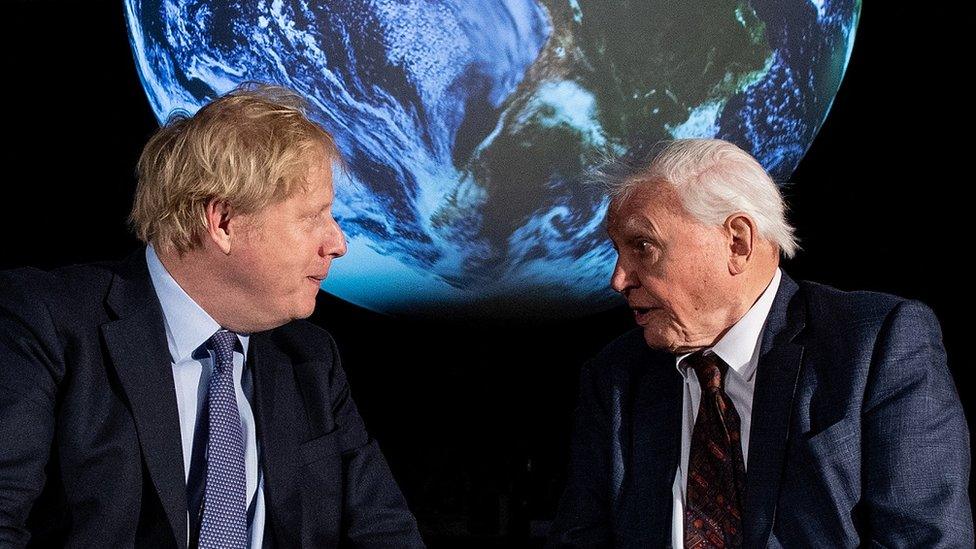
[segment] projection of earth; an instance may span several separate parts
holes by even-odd
[[[127,0],[125,6],[132,49],[150,105],[161,122],[177,109],[189,112],[246,80],[283,84],[310,98],[313,118],[334,134],[351,169],[337,178],[335,213],[349,240],[348,256],[334,262],[324,290],[374,311],[407,315],[463,314],[476,317],[577,316],[604,310],[619,302],[608,286],[615,256],[601,223],[607,203],[599,188],[586,184],[588,171],[605,157],[619,155],[636,144],[678,137],[719,137],[733,141],[756,156],[778,181],[785,181],[798,164],[827,115],[848,63],[861,8],[861,1],[797,0],[608,2],[604,0],[375,0],[214,2]]]

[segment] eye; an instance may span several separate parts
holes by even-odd
[[[654,245],[653,241],[646,239],[637,239],[634,243],[634,247],[638,253],[643,254],[649,253],[654,250]]]
[[[306,222],[312,224],[317,224],[322,222],[326,218],[330,217],[331,213],[328,207],[324,207],[314,211],[307,212],[302,218]]]

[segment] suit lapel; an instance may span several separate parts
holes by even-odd
[[[663,546],[670,543],[672,494],[672,486],[680,457],[682,396],[682,380],[675,367],[674,358],[671,354],[651,351],[650,357],[638,382],[634,405],[633,446],[633,473],[637,493],[634,520],[635,531],[648,532],[652,535],[663,534],[657,539],[640,540],[652,546]]]
[[[180,427],[170,355],[166,339],[164,323],[161,309],[150,281],[143,250],[132,255],[112,281],[107,303],[118,316],[117,320],[104,324],[101,329],[105,344],[133,414],[145,464],[169,522],[178,547],[187,547],[186,495]]]
[[[264,493],[266,501],[267,517],[266,531],[271,530],[277,546],[288,547],[297,547],[301,545],[300,533],[301,505],[300,494],[296,481],[301,475],[297,443],[292,435],[296,422],[292,420],[294,394],[287,394],[287,389],[294,385],[290,360],[270,340],[270,334],[266,332],[252,335],[249,352],[249,363],[255,384],[257,434],[261,452],[260,459],[264,476]]]
[[[753,547],[766,546],[775,516],[796,386],[802,360],[803,346],[793,340],[804,326],[805,308],[796,283],[784,273],[767,321],[762,342],[755,386],[748,457],[746,491],[744,505],[744,546]]]

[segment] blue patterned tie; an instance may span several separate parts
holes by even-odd
[[[220,330],[210,338],[209,343],[215,354],[215,368],[208,387],[209,432],[206,456],[206,481],[199,541],[199,548],[246,548],[246,501],[245,440],[235,393],[233,357],[237,336],[234,332]]]

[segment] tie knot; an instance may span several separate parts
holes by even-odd
[[[694,370],[697,376],[700,385],[703,391],[719,391],[722,387],[724,374],[728,367],[726,363],[714,353],[705,354],[702,350],[688,356],[685,360],[685,364]]]
[[[215,354],[217,367],[221,368],[226,365],[233,363],[233,354],[238,340],[236,332],[221,329],[210,338],[209,343]]]

